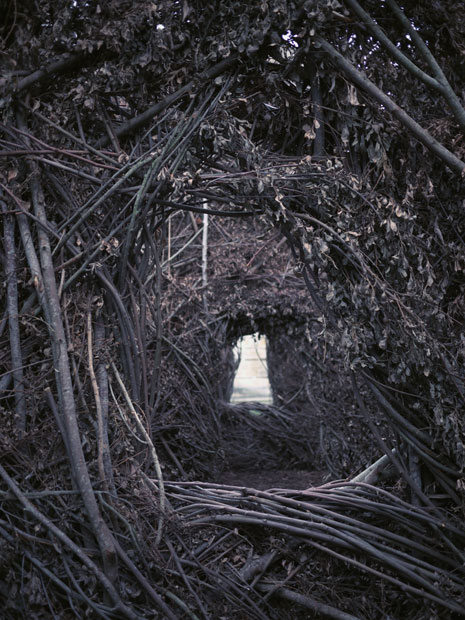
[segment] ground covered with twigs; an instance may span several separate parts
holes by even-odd
[[[452,566],[459,570],[460,564],[451,560],[448,550],[450,542],[443,538],[441,521],[421,510],[416,510],[396,494],[364,484],[338,482],[302,491],[284,490],[265,492],[231,486],[191,483],[167,485],[169,499],[176,507],[182,524],[191,531],[197,545],[192,551],[193,567],[203,559],[208,566],[205,576],[228,590],[227,599],[240,613],[246,598],[251,618],[306,618],[310,611],[335,618],[382,617],[388,608],[395,617],[425,617],[424,598],[428,600],[430,618],[463,613],[462,603],[454,602],[463,593],[463,580],[451,577]],[[294,604],[274,607],[266,605],[277,599]],[[256,538],[256,525],[264,528],[260,540]],[[244,582],[251,585],[244,592]]]

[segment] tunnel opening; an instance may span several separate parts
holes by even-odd
[[[231,322],[228,327],[224,358],[229,360],[222,383],[230,386],[221,391],[228,396],[221,401],[221,468],[215,479],[224,483],[263,489],[282,487],[304,488],[330,480],[342,479],[354,472],[360,471],[377,458],[377,446],[367,431],[364,419],[355,401],[349,375],[336,342],[331,343],[326,338],[317,320],[310,315],[280,316],[274,313],[266,318],[261,317],[247,322]]]
[[[233,354],[235,358],[237,366],[237,370],[234,377],[233,386],[230,402],[233,404],[237,404],[245,402],[257,402],[266,405],[270,405],[274,404],[272,391],[269,378],[267,358],[267,350],[268,344],[266,336],[256,332],[253,334],[248,334],[241,337],[233,348]]]

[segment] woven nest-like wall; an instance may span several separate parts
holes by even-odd
[[[10,2],[4,13],[3,48],[0,207],[2,241],[0,303],[0,614],[2,618],[239,618],[289,620],[328,613],[334,617],[434,619],[464,616],[465,477],[464,358],[465,270],[463,200],[463,115],[458,98],[464,86],[461,74],[463,19],[460,3],[407,3],[398,21],[394,2],[368,3],[369,18],[333,2],[216,2],[214,14],[197,2],[118,2]],[[239,460],[265,467],[324,461],[337,476],[344,473],[366,444],[348,429],[361,410],[383,457],[360,477],[302,491],[261,492],[223,485],[215,473]],[[287,405],[255,414],[226,404],[230,344],[250,327],[270,334],[275,391]],[[377,24],[397,47],[425,69],[434,54],[433,76],[446,98],[434,96],[384,49]],[[375,406],[391,429],[388,435],[373,416]],[[394,123],[389,109],[424,145]],[[388,461],[393,467],[389,478],[376,477]],[[397,78],[385,81],[390,66]],[[348,395],[349,376],[356,401]],[[380,106],[379,89],[388,86]]]
[[[330,346],[318,338],[322,328],[316,320],[308,322],[304,328],[289,322],[285,329],[271,332],[268,337],[268,363],[270,380],[276,405],[292,414],[293,425],[299,442],[305,437],[307,448],[306,459],[295,464],[327,472],[334,478],[345,477],[375,460],[379,450],[355,399],[348,373],[337,345]],[[374,422],[383,429],[384,435],[389,435],[389,431],[380,414],[374,407],[370,414]]]

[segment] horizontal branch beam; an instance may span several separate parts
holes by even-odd
[[[13,89],[16,94],[30,87],[36,83],[40,82],[50,77],[67,71],[77,65],[82,66],[82,61],[84,57],[91,54],[85,53],[69,54],[61,59],[53,62],[40,69],[33,72],[17,82]]]

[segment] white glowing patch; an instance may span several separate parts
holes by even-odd
[[[282,39],[288,43],[292,46],[296,48],[300,46],[294,38],[294,34],[289,30],[288,29],[285,33],[281,35]]]
[[[268,374],[266,354],[266,338],[257,334],[244,336],[236,345],[236,354],[240,356],[240,363],[234,381],[231,403],[235,403],[253,401],[265,404],[272,404],[272,397]]]

